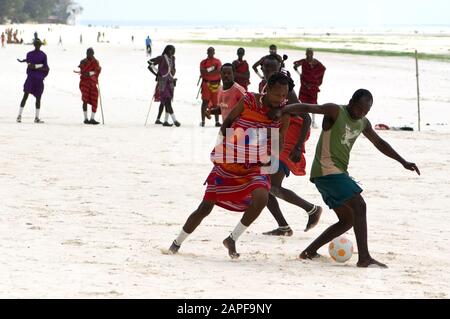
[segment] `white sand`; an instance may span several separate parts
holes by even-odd
[[[282,208],[295,233],[292,238],[268,238],[260,234],[277,226],[267,210],[237,243],[242,260],[230,261],[221,242],[236,225],[240,215],[217,209],[184,244],[178,256],[168,256],[160,253],[169,246],[188,216],[197,206],[203,195],[203,183],[211,168],[209,156],[218,131],[212,127],[198,128],[200,101],[196,100],[199,61],[206,56],[206,46],[177,44],[178,83],[174,106],[182,127],[165,129],[153,125],[143,126],[155,83],[147,70],[142,36],[131,46],[131,34],[119,44],[118,34],[126,34],[124,30],[106,30],[111,43],[95,44],[96,29],[64,28],[63,48],[55,44],[56,32],[48,37],[50,45],[43,49],[48,55],[51,72],[47,80],[41,115],[47,124],[34,125],[34,98],[29,98],[22,125],[15,124],[26,68],[15,61],[32,48],[27,46],[10,46],[0,50],[0,87],[2,111],[0,115],[0,212],[0,298],[47,298],[56,297],[93,298],[369,298],[450,298],[450,235],[449,208],[450,131],[448,126],[450,110],[450,63],[422,62],[423,118],[424,132],[380,132],[406,159],[417,162],[424,175],[418,177],[382,155],[363,137],[353,151],[350,172],[363,186],[368,207],[370,249],[374,257],[390,265],[389,270],[359,269],[355,267],[357,255],[346,265],[335,264],[328,259],[315,262],[297,261],[298,254],[322,231],[337,220],[334,213],[327,209],[319,226],[308,234],[302,232],[306,222],[306,214],[282,202]],[[415,78],[414,61],[404,58],[384,58],[318,54],[318,58],[329,68],[319,101],[346,103],[355,89],[364,87],[373,91],[376,103],[369,117],[374,124],[381,122],[391,125],[416,126]],[[89,45],[93,45],[103,68],[101,86],[107,126],[97,127],[83,126],[78,78],[72,73]],[[312,202],[323,203],[314,186],[305,178],[291,177],[285,184]],[[217,55],[224,63],[235,58],[235,47],[216,47]],[[173,33],[155,38],[154,52],[160,53]],[[309,164],[320,132],[316,129],[307,147]],[[247,59],[252,62],[266,53],[266,49],[248,49]],[[85,45],[79,46],[77,36],[84,31]],[[299,52],[288,52],[291,61],[302,56]],[[153,105],[150,121],[154,122],[157,106]],[[32,36],[35,27],[25,26],[27,34]],[[254,89],[257,84],[256,76],[252,76]],[[321,253],[328,256],[325,246]],[[355,241],[351,231],[347,236]]]

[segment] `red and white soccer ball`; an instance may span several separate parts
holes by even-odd
[[[342,236],[335,239],[330,243],[329,248],[329,253],[332,259],[340,263],[344,263],[351,259],[352,255],[353,255],[354,251],[353,243],[348,239]]]

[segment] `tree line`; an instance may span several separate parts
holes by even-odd
[[[72,7],[77,5],[74,1],[70,0],[0,0],[0,23],[5,23],[9,22],[14,23],[22,23],[29,22],[44,23],[52,20],[53,22],[66,23],[67,20],[73,12]]]

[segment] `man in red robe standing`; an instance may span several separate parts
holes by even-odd
[[[302,103],[311,104],[318,104],[318,94],[320,91],[320,87],[322,84],[326,69],[323,64],[314,58],[314,53],[313,49],[309,48],[306,52],[306,59],[304,59],[294,62],[294,68],[298,73],[298,67],[302,67],[301,78],[301,86],[300,91],[299,98]],[[315,117],[314,115],[312,126],[317,128],[317,124],[315,122]]]
[[[248,62],[246,60],[242,60],[245,54],[245,49],[243,48],[239,48],[237,52],[238,58],[238,59],[233,62],[233,65],[235,69],[235,81],[247,91],[248,91],[248,87],[250,83],[250,74]]]
[[[87,55],[86,59],[82,60],[79,65],[80,71],[80,85],[79,85],[82,95],[84,118],[84,123],[87,124],[98,125],[99,123],[95,119],[97,109],[99,93],[97,85],[98,85],[98,78],[101,72],[101,68],[98,61],[94,56],[94,51],[91,47],[87,51]],[[91,120],[88,119],[87,110],[87,106],[89,103],[92,107]]]

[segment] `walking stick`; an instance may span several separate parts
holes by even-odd
[[[202,89],[203,83],[201,74],[200,76],[197,84],[198,87],[200,85],[198,93],[196,99],[198,100],[199,97]]]
[[[416,71],[417,92],[417,96],[418,114],[418,127],[419,133],[421,130],[421,110],[420,99],[421,101],[420,94],[420,86],[419,73],[418,54],[417,49],[415,52]]]
[[[102,124],[105,125],[104,116],[102,103],[102,99],[100,87],[100,86],[99,82],[97,85],[98,87],[100,102],[100,106],[102,117]]]
[[[147,125],[148,121],[151,110],[154,100],[154,96],[153,96],[151,101],[147,116],[145,123],[145,128]]]

